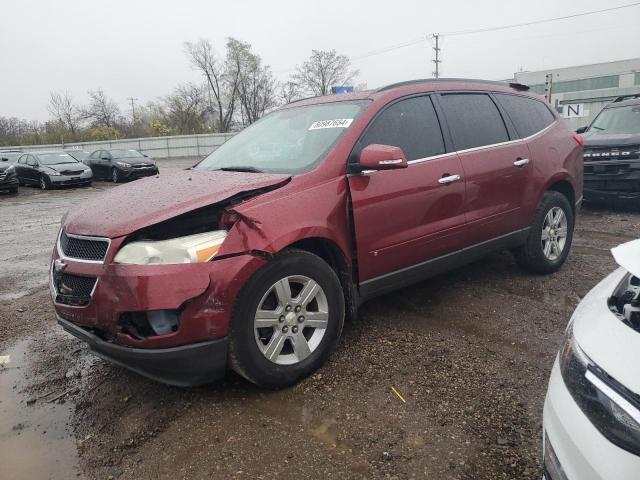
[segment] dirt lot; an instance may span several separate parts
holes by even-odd
[[[30,478],[339,478],[537,479],[541,477],[541,416],[548,375],[568,319],[580,298],[615,266],[607,249],[640,235],[640,213],[585,209],[579,217],[573,251],[561,272],[544,278],[521,272],[507,252],[363,305],[359,319],[346,325],[340,347],[323,369],[293,388],[274,392],[257,389],[232,373],[222,382],[202,389],[182,390],[160,385],[94,358],[81,343],[56,327],[47,285],[47,265],[62,213],[73,204],[114,185],[98,182],[91,188],[45,192],[23,187],[19,196],[0,196],[0,356],[10,355],[11,361],[0,368],[0,475],[4,480]],[[405,397],[405,404],[391,390],[392,386]]]

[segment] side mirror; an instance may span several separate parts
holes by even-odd
[[[579,127],[576,131],[576,133],[581,134],[587,131],[588,127],[589,126],[581,126],[583,127]]]
[[[1,159],[2,162],[7,162],[8,160],[9,159],[4,157],[2,158]]]
[[[395,146],[376,144],[371,144],[361,150],[359,163],[361,170],[387,170],[404,168],[408,168],[408,163],[404,154],[401,148]]]
[[[143,154],[143,156],[148,158],[148,155],[147,154]]]
[[[102,160],[110,161],[110,158],[108,157],[101,157]]]

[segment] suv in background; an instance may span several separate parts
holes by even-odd
[[[603,109],[589,126],[580,128],[577,133],[583,133],[585,144],[584,156],[585,174],[584,196],[587,201],[606,203],[616,203],[622,205],[634,204],[640,207],[640,95],[620,97]]]
[[[229,366],[255,384],[270,387],[288,386],[321,366],[339,340],[345,315],[354,316],[361,302],[503,249],[511,249],[522,267],[541,274],[559,270],[570,250],[576,210],[582,195],[582,142],[540,97],[528,93],[526,87],[495,82],[443,79],[406,82],[371,91],[314,98],[288,104],[241,131],[193,168],[167,176],[148,178],[87,199],[64,216],[51,263],[51,290],[58,321],[64,329],[85,341],[98,355],[154,379],[180,386],[201,384],[221,377]]]

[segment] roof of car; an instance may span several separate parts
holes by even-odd
[[[604,108],[614,108],[627,106],[634,105],[640,105],[640,94],[636,94],[638,95],[622,96],[617,98],[611,103],[605,106]]]
[[[374,100],[390,93],[390,92],[405,91],[409,94],[419,90],[428,91],[432,91],[452,89],[459,90],[463,89],[499,91],[514,93],[525,93],[530,94],[528,86],[516,83],[486,80],[459,78],[443,78],[433,79],[421,79],[398,82],[375,89],[349,93],[310,97],[291,102],[283,107],[307,105],[348,101],[367,100]]]

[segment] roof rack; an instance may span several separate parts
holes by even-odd
[[[381,87],[375,91],[377,93],[399,87],[423,83],[450,82],[455,81],[462,82],[469,82],[490,84],[494,85],[507,86],[519,90],[527,91],[530,87],[526,85],[514,82],[510,82],[487,80],[478,79],[458,78],[431,78],[429,79],[419,79],[400,82],[395,83]]]
[[[640,98],[640,93],[635,93],[637,94],[631,94],[623,95],[616,97],[613,101],[613,103],[618,102],[624,101],[624,100]]]

